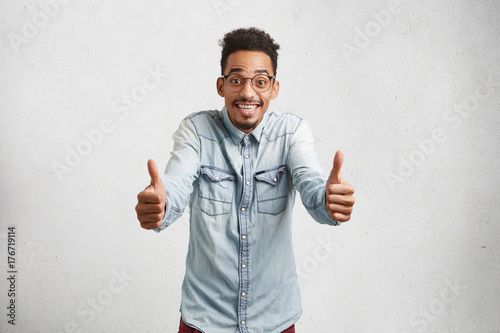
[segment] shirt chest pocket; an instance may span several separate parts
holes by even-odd
[[[257,209],[259,213],[270,214],[275,215],[280,213],[287,207],[288,187],[288,172],[286,166],[279,166],[279,167],[258,172],[255,173],[257,200]]]
[[[207,166],[201,166],[200,171],[199,183],[198,200],[200,208],[202,211],[209,215],[218,215],[227,214],[230,212],[233,202],[233,198],[235,186],[235,179],[234,174],[229,171],[223,170],[215,167]]]

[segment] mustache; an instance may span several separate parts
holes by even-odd
[[[241,100],[236,100],[232,103],[235,104],[242,103],[255,104],[262,105],[262,101],[253,100],[239,99]]]

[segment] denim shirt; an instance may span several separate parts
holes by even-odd
[[[189,326],[208,333],[264,333],[281,332],[295,323],[302,313],[299,287],[292,244],[292,210],[297,189],[308,212],[317,222],[332,225],[340,224],[328,215],[325,204],[326,177],[314,152],[314,139],[307,123],[299,117],[291,114],[267,111],[258,126],[247,135],[232,125],[225,107],[220,111],[216,110],[194,113],[185,118],[173,136],[174,148],[162,179],[167,193],[167,209],[162,225],[154,231],[160,232],[181,216],[188,204],[190,209],[190,234],[185,275],[182,287],[181,316]]]

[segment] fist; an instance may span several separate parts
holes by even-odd
[[[344,153],[339,149],[335,154],[333,166],[326,185],[326,208],[331,218],[339,222],[346,222],[350,220],[351,215],[355,201],[353,196],[354,188],[341,177],[341,168],[343,163]]]
[[[162,181],[159,175],[157,166],[154,160],[150,159],[148,162],[148,171],[151,178],[150,184],[143,191],[138,194],[138,203],[135,208],[137,216],[142,228],[147,229],[159,228],[165,215],[166,207],[167,194]]]

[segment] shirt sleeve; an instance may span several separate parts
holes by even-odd
[[[173,136],[174,144],[173,150],[164,174],[161,178],[167,193],[167,204],[165,216],[160,227],[153,230],[160,232],[169,226],[181,216],[189,202],[191,194],[193,190],[193,183],[198,177],[200,166],[200,142],[194,125],[190,119],[186,118],[181,123],[179,127]]]
[[[299,124],[291,139],[287,165],[288,163],[293,180],[293,184],[299,192],[301,197],[301,201],[312,218],[319,223],[331,225],[340,225],[338,221],[332,219],[329,215],[326,208],[326,186],[327,176],[322,169],[314,149],[314,138],[308,124],[303,119]]]

